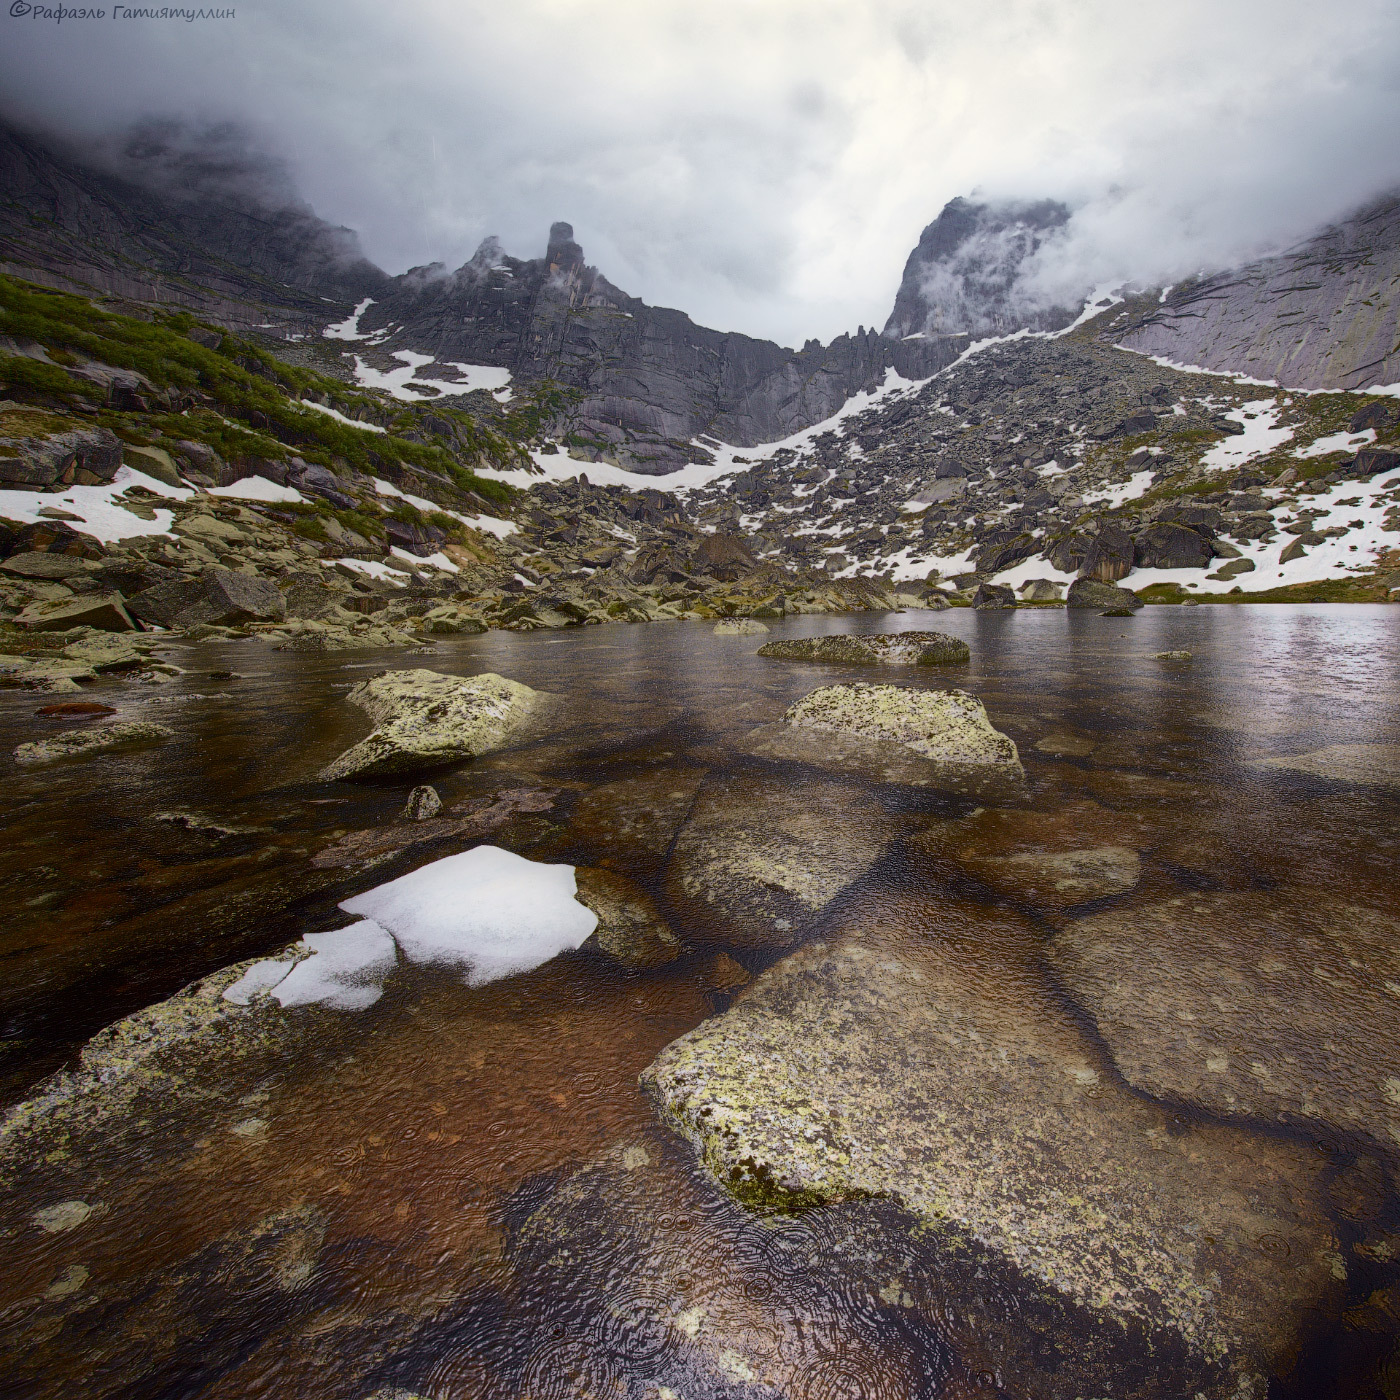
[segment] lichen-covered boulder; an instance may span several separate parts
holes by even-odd
[[[830,662],[845,664],[938,665],[967,663],[971,652],[963,640],[942,633],[929,631],[909,631],[897,633],[862,636],[840,634],[771,642],[760,648],[758,655],[777,659]]]
[[[377,725],[373,732],[323,769],[321,780],[414,773],[440,768],[500,747],[523,723],[540,702],[541,694],[492,672],[465,678],[423,670],[387,672],[355,686],[345,698],[366,712]]]
[[[71,757],[86,756],[114,748],[158,741],[172,736],[173,731],[166,726],[149,722],[127,722],[92,728],[71,730],[40,740],[20,745],[14,751],[15,760],[22,764],[38,764]]]
[[[715,636],[738,636],[767,634],[770,630],[766,624],[752,618],[721,619],[712,629]]]
[[[750,736],[745,747],[758,756],[802,762],[854,773],[877,781],[922,786],[991,799],[1014,796],[1022,790],[1025,776],[1014,740],[991,725],[981,701],[961,690],[939,691],[889,685],[851,683],[818,688],[790,707],[779,725],[762,728]]]
[[[909,902],[793,954],[757,979],[733,1008],[667,1046],[642,1076],[664,1121],[690,1141],[715,1180],[747,1205],[789,1212],[830,1203],[887,1199],[909,1211],[923,1240],[964,1262],[960,1272],[986,1294],[963,1304],[1017,1319],[999,1340],[993,1369],[1016,1375],[1027,1395],[1262,1398],[1269,1375],[1290,1367],[1302,1335],[1341,1303],[1347,1268],[1321,1199],[1328,1164],[1307,1145],[1217,1124],[1188,1122],[1122,1086],[1072,1017],[1052,998],[1032,957],[1001,961],[989,976],[986,946],[1035,946],[1033,929],[978,928],[987,915]]]
[[[1189,1101],[1211,1111],[1329,1127],[1336,1131],[1365,1134],[1392,1151],[1400,1141],[1400,963],[1400,919],[1317,891],[1205,892],[1088,916],[1055,935],[1049,958],[1070,991],[1091,1014],[1126,1080],[1146,1093]]]

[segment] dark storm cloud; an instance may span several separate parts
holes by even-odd
[[[368,254],[392,271],[436,259],[459,264],[491,232],[514,254],[537,254],[553,219],[570,219],[588,256],[629,292],[687,309],[697,320],[795,342],[885,320],[905,254],[947,198],[979,187],[989,198],[1060,198],[1076,210],[1070,237],[1045,251],[1034,272],[1045,293],[1128,278],[1161,282],[1292,240],[1400,181],[1399,10],[1379,0],[1166,0],[1152,8],[1093,0],[1011,0],[995,7],[940,0],[850,0],[582,3],[577,0],[415,0],[390,6],[362,0],[252,0],[227,21],[41,22],[0,17],[0,82],[9,110],[176,184],[244,180],[247,197],[264,201],[294,185],[324,218],[358,229]]]

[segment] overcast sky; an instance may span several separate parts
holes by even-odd
[[[1165,280],[1293,240],[1400,180],[1400,6],[1393,0],[1035,0],[590,0],[234,0],[234,20],[115,19],[106,0],[107,19],[51,21],[0,9],[0,89],[10,114],[81,137],[109,134],[150,116],[243,124],[261,147],[285,159],[303,195],[323,217],[358,229],[367,255],[392,272],[438,258],[455,267],[491,232],[519,257],[541,253],[550,221],[569,219],[589,259],[629,293],[686,310],[699,322],[795,343],[885,321],[907,252],[948,198],[977,190],[990,197],[1061,198],[1077,209],[1068,267],[1088,281]]]

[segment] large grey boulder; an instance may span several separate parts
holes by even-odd
[[[1127,608],[1136,610],[1144,605],[1135,593],[1112,584],[1088,578],[1077,578],[1071,583],[1066,598],[1067,606],[1072,609],[1082,608],[1099,610]]]
[[[1199,893],[1133,909],[1106,911],[1080,920],[1056,935],[1049,956],[1071,994],[1090,1011],[1126,1080],[1149,1094],[1190,1101],[1211,1111],[1364,1133],[1393,1152],[1400,1136],[1400,973],[1400,919],[1308,889],[1281,893]]]
[[[931,787],[964,794],[992,798],[1017,795],[1025,777],[1014,740],[992,726],[981,702],[966,692],[923,690],[900,686],[851,683],[818,688],[790,707],[779,725],[762,728],[750,735],[744,747],[760,757],[791,760],[849,772],[877,781]]]
[[[256,621],[277,621],[286,615],[286,600],[275,584],[254,574],[243,573],[212,566],[194,578],[176,578],[147,589],[129,601],[130,612],[143,620],[172,628],[188,628],[203,624],[230,626]]]
[[[122,443],[111,430],[101,427],[76,429],[49,436],[24,436],[0,438],[0,486],[37,490],[57,484],[97,484],[111,481],[122,464]]]
[[[824,779],[796,783],[788,777],[711,777],[701,788],[688,819],[676,837],[665,877],[670,904],[685,915],[685,927],[703,931],[701,937],[747,949],[790,947],[842,890],[871,869],[887,845],[907,829],[908,822],[888,815],[861,790]]]
[[[971,651],[963,640],[930,630],[908,632],[859,636],[841,634],[770,642],[759,649],[758,655],[778,659],[856,664],[927,665],[960,664],[969,661]]]
[[[30,604],[15,617],[16,624],[30,631],[66,631],[72,628],[85,626],[108,632],[123,632],[137,630],[120,592],[83,594],[50,601],[38,600]]]
[[[353,687],[346,699],[366,712],[377,725],[373,732],[324,768],[318,776],[323,780],[424,772],[470,758],[501,746],[526,720],[542,698],[539,692],[490,672],[467,678],[444,675],[428,670],[386,672]]]
[[[1187,1120],[1123,1087],[1073,1019],[1048,993],[1035,967],[1010,960],[990,974],[980,929],[960,936],[957,911],[913,903],[860,923],[839,938],[805,947],[760,976],[733,1008],[667,1046],[642,1076],[662,1118],[689,1141],[716,1182],[751,1208],[792,1212],[836,1202],[891,1201],[911,1214],[914,1234],[949,1255],[973,1293],[960,1305],[987,1316],[992,1369],[1017,1376],[1017,1392],[1046,1397],[1110,1396],[1149,1400],[1262,1398],[1269,1375],[1290,1367],[1300,1338],[1341,1300],[1347,1270],[1319,1195],[1328,1165],[1303,1143]],[[1006,928],[990,946],[1035,946],[1031,929]],[[870,1267],[880,1271],[879,1242],[872,1237]]]

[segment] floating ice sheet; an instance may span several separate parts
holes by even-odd
[[[439,860],[340,904],[341,909],[374,920],[392,933],[410,961],[462,968],[470,985],[479,985],[537,967],[564,950],[578,948],[597,926],[597,916],[575,900],[576,883],[573,866],[539,864],[493,846],[483,846]]]

